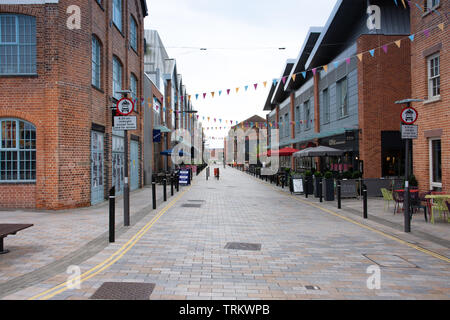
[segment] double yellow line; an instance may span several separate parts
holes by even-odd
[[[450,259],[447,257],[434,252],[419,246],[412,244],[397,237],[388,234],[382,231],[376,229],[352,219],[337,213],[321,206],[304,200],[299,199],[291,195],[285,193],[272,186],[271,187],[275,190],[280,193],[293,199],[304,204],[312,206],[322,211],[330,214],[360,227],[371,231],[376,233],[414,249],[443,261],[450,263]],[[264,185],[270,186],[267,182],[262,182]],[[259,179],[253,178],[260,183],[262,181],[258,180]]]
[[[148,223],[119,249],[108,258],[101,263],[87,271],[78,277],[70,280],[70,284],[78,280],[80,284],[95,276],[108,268],[123,257],[129,250],[133,248],[136,244],[169,209],[191,188],[189,187],[175,198]],[[69,279],[68,281],[34,296],[27,300],[47,300],[69,289]]]

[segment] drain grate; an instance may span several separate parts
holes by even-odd
[[[243,243],[239,243],[229,242],[225,247],[225,249],[236,250],[258,251],[262,250],[261,249],[261,244]]]
[[[363,254],[366,258],[373,262],[381,267],[392,268],[419,268],[418,266],[410,262],[404,258],[400,256],[394,255],[372,254]]]
[[[106,282],[92,295],[90,299],[95,300],[149,300],[150,296],[155,288],[155,284],[137,283],[115,282]]]
[[[203,200],[188,200],[188,202],[196,202],[203,203],[207,201]]]
[[[304,287],[308,290],[317,291],[321,290],[320,287],[311,285],[308,285]]]
[[[181,207],[188,208],[201,208],[202,205],[200,204],[182,204]]]

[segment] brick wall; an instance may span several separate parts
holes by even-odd
[[[93,123],[106,127],[105,144],[105,194],[111,184],[111,112],[109,108],[112,104],[112,55],[116,54],[123,64],[123,88],[129,88],[130,72],[134,73],[138,79],[138,96],[142,97],[143,44],[143,16],[139,2],[128,1],[124,9],[123,22],[123,35],[113,26],[108,25],[111,18],[111,1],[105,1],[102,8],[96,1],[74,0],[62,0],[57,4],[35,5],[0,5],[0,12],[18,13],[36,17],[37,49],[37,76],[17,76],[1,77],[0,86],[0,117],[9,117],[22,119],[30,122],[36,126],[37,135],[36,148],[36,185],[5,184],[0,186],[3,195],[0,199],[0,207],[33,207],[47,209],[58,209],[89,206],[91,199],[91,175],[90,170],[91,128]],[[102,45],[101,59],[102,67],[102,86],[98,89],[91,86],[91,44],[92,34],[96,35]],[[81,10],[81,30],[71,30],[66,27],[68,15],[66,11],[69,5],[78,5]],[[138,37],[139,49],[138,53],[127,47],[130,15],[133,15],[138,23]],[[130,133],[141,137],[143,118],[138,112],[138,130]]]
[[[437,9],[440,13],[424,14],[418,10],[411,10],[411,32],[417,34],[412,45],[412,63],[411,68],[412,72],[412,97],[428,101],[428,83],[427,56],[440,52],[441,92],[440,100],[435,102],[413,103],[419,114],[419,119],[416,123],[419,127],[419,138],[413,142],[414,173],[419,181],[420,190],[430,190],[430,165],[429,138],[441,138],[442,148],[442,183],[444,192],[450,192],[450,142],[448,138],[450,134],[450,83],[449,79],[450,61],[450,55],[447,49],[450,43],[448,32],[448,21],[443,14],[450,11],[450,1],[441,1],[441,5]],[[444,31],[440,30],[438,24],[444,23]],[[428,37],[421,31],[430,29]]]
[[[358,61],[358,89],[359,103],[358,107],[359,117],[359,123],[362,133],[359,145],[360,151],[360,157],[364,162],[364,178],[380,178],[382,174],[382,160],[381,131],[400,131],[400,114],[403,107],[394,102],[411,97],[410,82],[410,44],[408,38],[401,43],[401,49],[394,44],[389,45],[387,55],[381,48],[376,50],[374,58],[365,53],[362,62]],[[358,53],[370,50],[405,37],[406,36],[362,35],[357,41]]]

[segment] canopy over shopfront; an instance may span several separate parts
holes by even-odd
[[[295,153],[299,151],[299,150],[287,147],[273,152],[270,149],[269,151],[262,154],[262,156],[269,156],[269,157],[273,155],[276,156],[291,156]]]
[[[167,156],[171,156],[173,152],[173,149],[170,149],[166,150],[160,153],[162,155]],[[181,157],[183,157],[184,153],[183,150],[180,150],[179,155]],[[190,156],[190,154],[188,153],[185,154],[188,156]]]
[[[342,156],[345,152],[345,151],[332,148],[324,146],[318,146],[320,147],[308,148],[294,154],[294,157],[318,157],[337,156]]]

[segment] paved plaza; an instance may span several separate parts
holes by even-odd
[[[358,201],[350,200],[343,203],[343,210],[338,211],[334,203],[319,203],[317,199],[306,199],[232,168],[221,169],[221,180],[211,179],[206,181],[204,172],[193,180],[193,186],[183,188],[166,203],[160,203],[156,211],[151,210],[150,190],[146,189],[135,194],[132,202],[135,224],[127,229],[122,228],[116,243],[108,245],[105,233],[107,229],[107,206],[59,214],[28,212],[21,212],[16,221],[35,223],[34,227],[14,237],[8,238],[6,244],[12,253],[0,257],[0,298],[7,299],[89,299],[104,282],[148,283],[156,285],[149,299],[155,300],[176,299],[200,300],[209,299],[295,299],[450,299],[450,267],[447,225],[441,224],[434,226],[417,224],[420,231],[406,235],[399,230],[397,221],[389,221],[391,213],[382,218],[392,224],[372,220],[364,221],[358,214]],[[66,284],[69,275],[66,271],[68,265],[79,266],[82,274],[79,288],[68,288]],[[380,289],[369,289],[367,283],[369,276],[368,267],[381,267]],[[15,215],[11,212],[0,212],[0,222],[9,222]],[[236,249],[228,248],[231,243],[245,243]],[[70,260],[71,252],[84,251],[75,255],[77,259]],[[433,230],[438,230],[435,237],[429,236]],[[373,201],[373,213],[379,206]],[[118,220],[122,212],[120,206],[117,212]],[[53,224],[58,228],[48,228]]]

